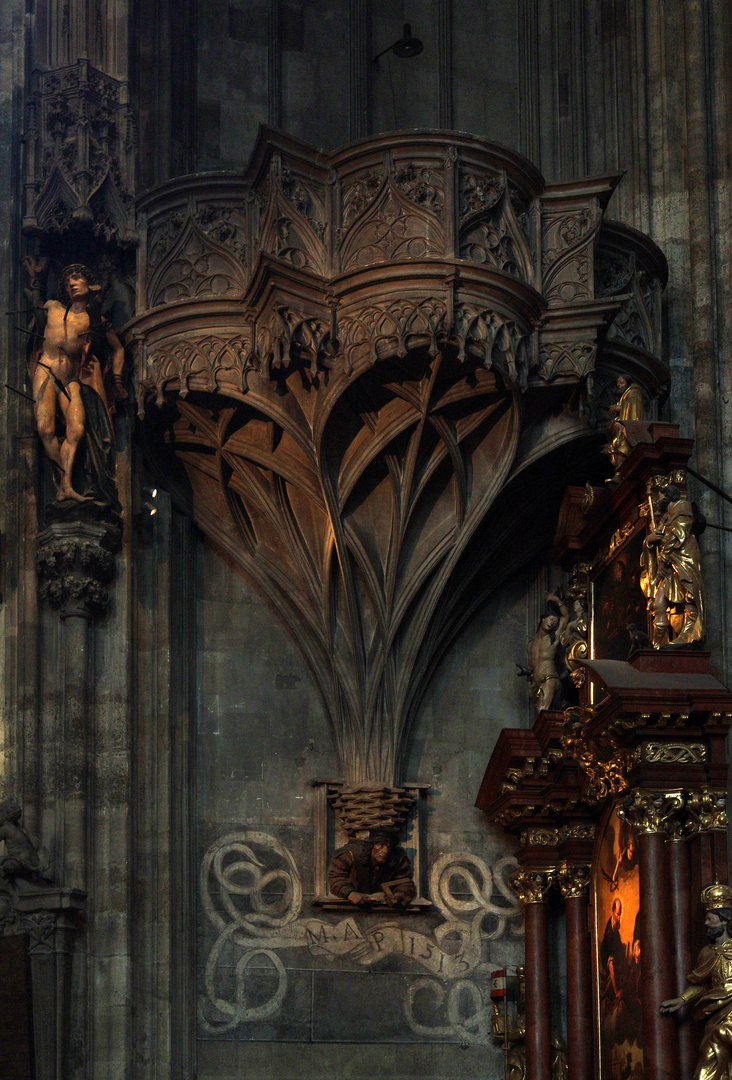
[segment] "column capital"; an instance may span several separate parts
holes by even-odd
[[[590,866],[586,863],[572,863],[564,861],[558,866],[556,872],[556,879],[564,899],[584,897],[588,895],[590,880]]]
[[[519,899],[525,905],[545,902],[550,889],[554,881],[554,867],[549,867],[544,869],[531,869],[521,868],[510,877],[508,883]]]
[[[685,829],[687,836],[691,837],[715,831],[726,832],[728,823],[727,806],[727,793],[725,788],[704,788],[686,791],[686,812]]]
[[[684,809],[684,797],[681,791],[666,792],[635,788],[627,795],[619,800],[616,809],[619,817],[628,821],[640,835],[669,834],[672,830],[673,816]]]

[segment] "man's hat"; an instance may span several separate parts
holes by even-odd
[[[701,900],[704,907],[707,911],[714,911],[722,909],[732,909],[732,889],[726,884],[716,883],[705,888],[701,894]]]

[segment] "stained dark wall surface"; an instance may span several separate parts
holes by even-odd
[[[472,804],[491,747],[502,724],[528,714],[525,685],[513,676],[513,660],[524,656],[527,633],[527,602],[520,582],[507,586],[442,663],[416,725],[410,781],[426,781],[427,868],[421,883],[430,902],[423,915],[365,914],[356,910],[325,914],[312,902],[322,885],[314,879],[316,793],[311,782],[339,777],[321,704],[297,648],[241,573],[201,541],[198,557],[198,848],[200,888],[198,923],[199,1037],[207,1076],[230,1071],[241,1052],[234,1044],[264,1042],[286,1071],[295,1051],[289,1044],[451,1044],[457,1056],[445,1075],[456,1074],[464,1045],[480,1044],[487,1063],[500,1066],[500,1053],[491,1046],[487,1004],[491,969],[521,962],[524,918],[505,880],[516,864],[510,839],[486,824]],[[413,860],[417,850],[416,823],[409,823],[404,848]]]

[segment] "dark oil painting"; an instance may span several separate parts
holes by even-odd
[[[617,550],[593,582],[592,597],[592,655],[594,659],[627,660],[631,645],[627,624],[632,624],[644,633],[648,632],[647,600],[640,587],[641,570],[640,562],[645,534],[645,529],[639,529],[627,543]]]

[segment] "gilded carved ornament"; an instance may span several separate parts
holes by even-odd
[[[589,891],[591,867],[586,863],[576,864],[564,862],[557,867],[556,874],[557,882],[564,899],[585,897]]]
[[[707,749],[704,743],[672,743],[648,742],[644,748],[644,758],[647,764],[697,764],[704,763],[707,759]]]
[[[692,836],[715,831],[726,832],[728,823],[728,818],[726,806],[727,794],[726,789],[703,788],[699,790],[688,791],[686,798],[686,806],[687,814],[686,827],[687,835]]]
[[[523,904],[544,903],[554,881],[554,868],[549,867],[543,870],[532,870],[520,869],[508,879],[511,888]]]
[[[640,835],[649,835],[668,832],[671,826],[672,817],[684,809],[684,799],[682,791],[670,792],[651,791],[637,788],[618,802],[616,812],[620,818],[628,821]]]
[[[539,846],[554,847],[571,840],[590,840],[594,839],[596,828],[594,824],[581,822],[568,825],[555,827],[534,825],[527,827],[520,835],[521,844],[527,846]]]
[[[587,731],[593,714],[592,707],[574,707],[566,710],[561,736],[562,746],[578,763],[588,781],[583,793],[583,801],[592,804],[598,803],[611,796],[617,795],[628,787],[627,774],[636,763],[635,751],[619,748],[611,739],[606,747],[602,745]]]

